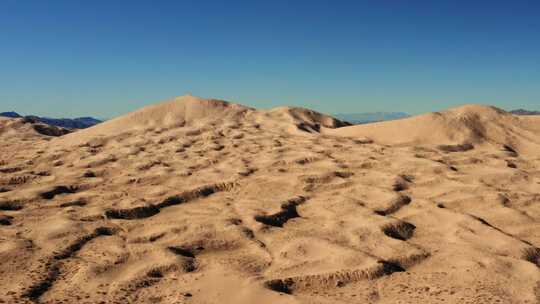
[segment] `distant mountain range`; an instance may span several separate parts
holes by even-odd
[[[400,112],[370,112],[368,113],[357,113],[337,114],[333,115],[337,118],[354,124],[362,124],[383,121],[392,120],[409,117],[410,115],[406,113]]]
[[[21,118],[22,116],[15,112],[2,112],[1,111],[0,116],[4,117],[15,118]]]
[[[513,110],[509,112],[516,115],[540,115],[540,111],[532,111],[521,109],[516,109],[518,110]]]
[[[102,122],[101,120],[90,117],[83,117],[70,119],[64,118],[59,119],[44,117],[40,117],[32,115],[22,116],[15,112],[1,112],[0,116],[4,117],[15,118],[25,118],[44,123],[50,125],[64,128],[73,129],[82,129],[87,128],[93,126]]]

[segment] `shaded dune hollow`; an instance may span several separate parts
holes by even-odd
[[[354,125],[306,108],[286,107],[263,110],[221,100],[182,96],[140,109],[83,130],[65,130],[22,119],[0,118],[0,260],[0,303],[331,303],[540,303],[540,116],[516,116],[492,106],[470,105],[391,121]]]

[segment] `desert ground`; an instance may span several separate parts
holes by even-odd
[[[224,101],[183,96],[133,112],[93,127],[60,136],[65,132],[18,119],[0,118],[0,303],[379,303],[540,303],[540,116],[519,117],[493,107],[470,105],[399,120],[352,126],[323,114],[300,108],[255,109]]]

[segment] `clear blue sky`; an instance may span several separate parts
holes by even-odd
[[[194,95],[227,99],[253,106],[266,108],[281,105],[305,106],[329,113],[383,111],[427,112],[465,103],[492,104],[507,109],[522,107],[540,110],[540,1],[315,1],[154,1],[0,0],[0,111],[14,110],[27,114],[69,117],[85,115],[112,117],[150,103],[190,92]]]

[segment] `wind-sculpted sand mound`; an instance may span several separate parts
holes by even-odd
[[[442,145],[442,149],[465,149],[476,145],[491,144],[506,147],[525,154],[532,154],[540,148],[539,125],[540,120],[535,117],[522,117],[516,116],[494,107],[477,105],[468,105],[441,112],[430,113],[409,118],[392,121],[353,126],[336,130],[330,130],[329,134],[352,137],[365,137],[382,144],[399,145]]]
[[[324,128],[334,128],[346,125],[345,123],[326,115],[307,109],[283,107],[267,111],[254,109],[237,104],[215,99],[207,99],[191,96],[181,96],[168,101],[146,107],[139,110],[65,137],[59,141],[66,144],[81,144],[99,138],[109,138],[120,135],[128,136],[133,133],[175,129],[182,128],[186,129],[191,128],[195,133],[197,129],[219,128],[223,126],[235,128],[239,128],[243,125],[250,125],[278,130],[288,130],[292,132],[302,131],[307,132],[319,132]]]
[[[256,114],[257,116],[256,120],[266,127],[272,129],[285,130],[293,133],[300,134],[303,132],[314,133],[318,133],[326,129],[333,129],[351,125],[347,123],[327,115],[304,108],[292,107],[280,107],[265,111],[260,111]]]
[[[67,143],[82,143],[89,140],[102,137],[108,137],[139,132],[151,132],[155,130],[161,130],[175,128],[204,126],[211,127],[211,124],[235,123],[248,113],[255,110],[240,105],[212,99],[203,99],[191,96],[181,96],[168,101],[148,106],[136,111],[108,121],[87,129],[80,131],[73,135],[64,137],[61,141]]]
[[[57,138],[30,133],[30,125],[10,125],[12,121],[0,121],[0,223],[0,303],[324,303],[539,303],[540,297],[540,149],[534,153],[540,130],[536,116],[522,120],[494,108],[470,106],[388,123],[340,128],[344,123],[308,109],[292,108],[258,110],[222,101],[185,97],[151,106],[97,126]]]
[[[23,138],[31,138],[45,136],[55,137],[62,136],[71,132],[71,131],[67,129],[49,125],[31,119],[25,118],[8,118],[0,117],[0,137],[1,135],[5,141],[8,138],[15,138],[19,140]]]

